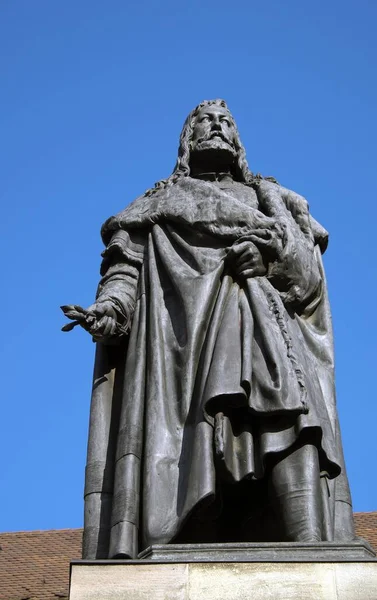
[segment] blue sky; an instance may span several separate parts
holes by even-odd
[[[102,247],[99,234],[101,223],[174,168],[179,133],[187,113],[203,99],[225,97],[237,121],[252,171],[275,176],[280,182],[306,196],[313,214],[330,232],[330,244],[325,259],[335,331],[338,405],[354,506],[357,511],[377,510],[376,455],[376,272],[375,263],[376,217],[376,31],[377,5],[371,0],[302,2],[298,0],[189,1],[64,0],[3,0],[0,5],[1,147],[1,317],[2,415],[0,427],[0,531],[78,527],[82,525],[82,496],[94,344],[82,330],[66,334],[59,332],[64,320],[58,307],[69,302],[89,306],[95,295]]]

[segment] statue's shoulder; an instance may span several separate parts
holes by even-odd
[[[101,227],[101,236],[106,246],[115,231],[129,227],[136,228],[142,227],[144,222],[143,217],[145,214],[151,211],[154,204],[157,204],[157,200],[154,196],[150,197],[144,194],[132,201],[122,210],[116,214],[108,218]]]
[[[105,244],[107,244],[113,233],[118,230],[123,229],[148,229],[164,217],[173,215],[180,210],[174,198],[178,192],[182,198],[187,193],[192,192],[192,179],[185,177],[176,182],[153,188],[144,193],[128,204],[125,208],[115,215],[108,218],[103,225],[101,229],[101,235]]]

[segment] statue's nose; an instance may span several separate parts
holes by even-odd
[[[212,123],[212,130],[222,131],[221,130],[221,125],[219,121],[214,120]]]

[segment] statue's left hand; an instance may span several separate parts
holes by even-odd
[[[240,277],[244,279],[252,277],[261,276],[265,275],[267,271],[261,252],[253,242],[249,241],[245,241],[236,244],[231,247],[227,255],[227,260],[231,265],[234,272]]]

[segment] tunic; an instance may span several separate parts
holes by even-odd
[[[297,443],[313,443],[317,446],[324,485],[326,536],[329,540],[353,537],[352,514],[335,404],[331,321],[321,257],[328,235],[310,215],[306,199],[274,183],[262,180],[255,189],[234,181],[210,182],[185,177],[151,197],[142,197],[105,223],[102,233],[106,247],[96,301],[111,300],[122,317],[132,316],[131,334],[117,346],[98,344],[93,391],[86,476],[84,558],[133,557],[153,543],[168,543],[174,540],[191,517],[221,510],[219,487],[263,481],[270,466]],[[268,260],[267,276],[238,280],[227,257],[230,247],[245,240],[253,241]]]

